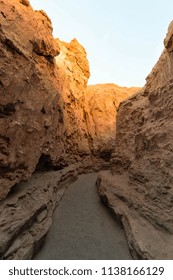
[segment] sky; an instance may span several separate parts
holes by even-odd
[[[89,80],[89,84],[106,83],[114,83],[123,86],[143,86],[145,83],[145,79],[158,59],[164,47],[163,43],[169,23],[173,20],[173,1],[171,0],[86,0],[30,0],[32,7],[37,10],[43,9],[51,19],[53,26],[53,33],[55,38],[59,38],[64,41],[69,42],[75,37],[83,46],[86,50],[90,66],[90,70],[91,76]]]

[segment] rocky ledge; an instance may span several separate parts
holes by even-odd
[[[97,179],[97,186],[98,192],[103,202],[106,206],[110,208],[113,214],[122,224],[124,228],[130,250],[134,259],[150,259],[148,260],[157,259],[173,259],[173,253],[171,245],[173,241],[173,234],[164,228],[164,222],[159,224],[157,223],[162,215],[165,216],[165,209],[160,203],[160,207],[156,207],[152,201],[147,200],[145,193],[141,190],[145,187],[138,182],[130,180],[129,175],[125,172],[120,172],[113,173],[110,171],[101,171]],[[168,211],[167,215],[167,219],[170,219],[170,214]],[[157,215],[157,220],[155,220],[154,214]],[[153,206],[151,208],[150,202]]]
[[[52,217],[55,207],[57,207],[69,183],[73,182],[77,177],[77,173],[76,166],[72,166],[65,168],[61,171],[52,171],[41,173],[35,173],[27,183],[21,183],[14,187],[6,199],[0,202],[0,213],[1,211],[0,220],[0,259],[31,259],[33,256],[39,249],[42,244],[47,233],[52,223]]]

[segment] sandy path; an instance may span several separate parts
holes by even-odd
[[[36,257],[35,259],[91,259],[131,259],[131,257],[123,230],[120,227],[111,216],[108,210],[101,202],[97,194],[95,184],[97,173],[78,176],[78,180],[69,186],[59,206],[54,213],[53,224],[48,235],[45,243],[43,247]]]

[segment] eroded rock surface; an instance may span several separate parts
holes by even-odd
[[[26,5],[27,1],[0,0],[1,11],[0,16],[1,21],[0,28],[0,46],[1,52],[0,57],[1,61],[0,78],[0,199],[4,198],[7,194],[12,186],[23,179],[27,179],[34,170],[41,153],[50,127],[54,119],[59,119],[59,112],[56,110],[59,97],[59,93],[54,80],[55,68],[54,57],[59,54],[60,49],[58,44],[54,39],[52,35],[52,27],[50,21],[44,12],[34,12],[30,5]]]
[[[117,110],[121,101],[127,98],[139,90],[139,88],[132,87],[132,88],[121,87],[114,84],[99,84],[97,85],[92,85],[87,87],[85,98],[85,120],[87,125],[87,129],[89,138],[90,148],[93,155],[104,159],[109,162],[111,155],[115,148],[116,122]]]
[[[39,249],[52,223],[52,217],[54,209],[59,203],[69,183],[74,181],[77,177],[77,172],[76,167],[75,165],[67,167],[60,171],[52,171],[34,174],[28,181],[27,183],[20,183],[13,189],[6,199],[0,202],[0,259],[31,259],[33,256]]]
[[[173,144],[172,140],[173,134],[173,115],[172,111],[173,105],[173,47],[172,43],[173,37],[173,23],[171,23],[165,41],[165,48],[159,60],[147,78],[147,83],[143,90],[120,105],[117,118],[117,128],[115,152],[112,158],[112,172],[108,171],[101,174],[98,180],[98,189],[102,198],[113,210],[120,218],[123,222],[130,246],[135,257],[147,259],[173,259],[173,251],[171,245],[173,241],[173,175],[172,171],[173,167]]]
[[[69,182],[69,178],[74,179],[77,173],[86,172],[109,167],[109,160],[107,163],[107,152],[111,151],[114,144],[112,136],[115,132],[115,117],[118,104],[122,99],[128,95],[125,88],[119,88],[113,85],[91,87],[87,88],[87,84],[90,73],[85,49],[74,39],[69,43],[62,42],[58,39],[54,39],[52,35],[52,23],[44,11],[34,11],[27,0],[0,0],[0,58],[1,62],[0,77],[0,203],[0,259],[30,259],[42,242],[50,226],[54,208],[63,195],[65,188],[61,183],[65,181]],[[65,167],[62,171],[53,171],[39,175],[35,174],[27,183],[22,182],[28,180],[35,170],[40,171],[52,169],[58,170]],[[104,135],[103,123],[108,137]],[[77,162],[77,167],[73,166]]]
[[[89,75],[89,66],[86,57],[86,53],[82,46],[75,40],[68,44],[54,39],[52,35],[52,27],[51,22],[47,15],[42,11],[34,11],[28,1],[0,0],[1,9],[0,42],[1,55],[0,84],[0,178],[0,199],[4,198],[8,193],[11,187],[22,180],[28,179],[36,168],[38,169],[46,167],[59,169],[72,163],[76,160],[80,158],[79,154],[87,155],[90,153],[87,141],[85,124],[83,122],[83,110],[81,104]]]
[[[90,75],[88,62],[85,49],[74,39],[69,43],[62,42],[58,39],[53,39],[51,22],[44,11],[34,11],[28,1],[12,0],[0,0],[1,9],[0,40],[1,58],[0,81],[0,199],[5,198],[12,186],[23,180],[27,180],[35,170],[51,169],[52,168],[59,169],[77,162],[83,163],[84,168],[99,167],[105,164],[105,159],[109,158],[114,145],[115,121],[116,109],[120,101],[135,90],[126,89],[110,85],[90,87],[87,90],[87,83]]]
[[[61,138],[62,148],[63,154],[60,150],[59,154],[61,153],[60,161],[64,161],[66,165],[73,163],[77,161],[81,161],[85,158],[91,161],[90,148],[89,148],[87,128],[84,119],[84,111],[83,107],[84,105],[85,91],[87,87],[88,79],[90,75],[89,70],[89,64],[86,56],[86,52],[84,48],[80,45],[76,39],[74,39],[69,43],[62,42],[58,41],[61,48],[61,53],[56,59],[56,63],[58,74],[58,86],[61,97],[59,102],[61,109],[63,113]],[[53,157],[55,153],[53,148],[51,157]],[[53,145],[56,146],[57,140],[56,138]]]

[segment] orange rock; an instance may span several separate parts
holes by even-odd
[[[55,64],[53,60],[54,56],[58,55],[60,49],[58,44],[54,39],[52,35],[52,27],[49,19],[44,12],[34,12],[28,1],[10,0],[4,1],[0,1],[1,10],[0,19],[1,17],[0,38],[1,59],[0,80],[0,171],[0,198],[4,198],[14,184],[24,179],[27,179],[34,170],[41,152],[44,143],[48,128],[50,125],[49,119],[53,118],[53,107],[57,104],[59,93],[52,78],[55,74]]]
[[[0,199],[6,196],[12,186],[20,181],[28,178],[35,169],[38,162],[38,168],[43,167],[50,168],[53,166],[58,169],[69,164],[81,159],[80,154],[84,154],[87,156],[90,152],[86,136],[86,126],[83,120],[83,102],[84,94],[89,76],[89,66],[84,48],[75,39],[68,43],[64,43],[54,39],[52,35],[52,27],[51,22],[47,15],[42,11],[34,11],[28,1],[0,0],[1,10],[0,47],[2,51],[0,75],[0,89],[1,93],[0,98],[0,144],[1,148],[0,159],[0,167],[1,171],[0,180],[1,184],[0,191]]]
[[[85,49],[74,39],[69,43],[62,42],[58,39],[53,39],[51,21],[44,11],[34,11],[27,0],[0,0],[1,10],[0,16],[1,20],[0,33],[1,64],[0,77],[0,199],[4,198],[15,184],[23,180],[27,180],[36,169],[59,169],[76,162],[82,162],[85,167],[96,167],[95,159],[100,165],[109,158],[114,146],[116,108],[121,100],[127,96],[126,91],[130,94],[137,90],[122,88],[112,85],[101,85],[86,87],[90,75],[89,66]]]
[[[109,161],[111,156],[112,151],[114,151],[115,147],[116,125],[116,117],[118,108],[121,101],[127,98],[140,89],[138,88],[131,88],[121,87],[114,84],[97,84],[99,85],[88,86],[85,99],[85,105],[87,129],[89,134],[90,144],[90,148],[95,156],[103,158]]]

